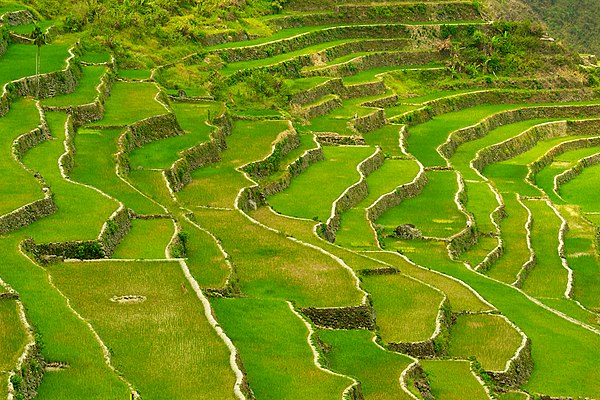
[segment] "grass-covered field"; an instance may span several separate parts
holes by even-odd
[[[463,358],[467,359],[473,356],[479,361],[484,369],[491,371],[501,371],[505,369],[507,361],[512,358],[522,342],[522,336],[501,317],[494,315],[478,314],[480,315],[462,315],[457,317],[456,323],[452,325],[448,353],[450,357]]]
[[[184,391],[190,399],[233,399],[232,389],[235,378],[228,364],[229,352],[205,318],[202,305],[187,282],[177,262],[116,262],[68,263],[50,268],[56,284],[72,301],[72,306],[93,324],[110,349],[115,367],[124,374],[139,391],[152,398],[165,399],[177,397]],[[136,303],[121,303],[110,300],[119,296],[143,296],[146,300]],[[95,284],[90,288],[91,279]]]
[[[599,166],[590,166],[554,194],[554,178],[598,151],[597,147],[569,150],[532,175],[531,166],[556,146],[597,134],[598,73],[555,41],[543,40],[543,30],[527,22],[483,22],[498,17],[475,2],[326,1],[308,0],[233,2],[109,2],[81,5],[32,0],[26,4],[39,10],[42,29],[58,23],[41,49],[41,73],[64,69],[73,43],[77,85],[71,93],[39,100],[21,97],[35,88],[10,83],[0,108],[0,165],[3,175],[0,185],[0,278],[17,291],[41,354],[49,365],[37,390],[39,400],[112,399],[163,399],[409,399],[428,391],[437,399],[599,398],[598,361],[600,357],[600,210],[596,202]],[[119,232],[110,217],[122,205],[131,211],[131,230],[118,242],[110,259],[79,261],[21,253],[20,243],[28,237],[43,245],[54,241],[79,253],[84,241]],[[7,379],[27,339],[15,299],[0,299],[0,398],[9,397]],[[131,124],[168,113],[176,119],[182,134],[162,139],[164,127],[156,125],[150,141],[125,155],[129,165],[119,177],[116,159],[120,137]],[[472,370],[502,371],[523,343],[522,331],[530,339],[532,363],[530,376],[518,389],[485,384]],[[0,58],[0,84],[35,74],[36,44],[18,44],[15,35]],[[560,129],[499,154],[479,173],[470,166],[480,151],[547,123]],[[73,107],[96,101],[103,76],[111,79],[101,121],[83,123],[67,136],[67,114],[85,118],[85,109]],[[432,344],[440,358],[418,360],[383,348],[390,343]],[[22,166],[12,156],[14,140],[40,125],[49,129],[48,141],[28,136]],[[222,116],[233,124],[217,154],[202,154],[217,128]],[[511,124],[514,115],[496,116],[491,127],[485,119],[502,112],[542,105],[551,107],[535,112],[533,119]],[[453,151],[448,160],[437,149],[459,135],[455,131],[478,124],[477,131]],[[169,186],[166,170],[177,164],[204,165],[179,179],[186,184]],[[58,73],[56,83],[45,79],[43,93],[62,93],[72,79]],[[413,224],[425,238],[401,239],[394,229]],[[42,201],[44,185],[50,188],[57,210],[49,216]],[[299,147],[291,149],[277,143],[283,133],[298,134]],[[331,221],[336,234],[323,229],[338,198],[343,213]],[[409,186],[423,166],[429,182],[417,190]],[[385,160],[372,172],[368,161],[377,151]],[[0,3],[0,13],[25,8],[20,3]],[[27,35],[34,27],[28,23],[6,28]],[[247,172],[259,163],[267,173],[257,179]],[[425,375],[409,375],[408,365],[419,362]],[[573,121],[552,125],[561,114],[558,104]],[[396,191],[408,196],[399,202],[383,195]],[[358,167],[363,161],[370,173],[362,183]],[[374,206],[379,220],[368,222],[366,210]],[[449,327],[440,326],[442,313],[453,320]],[[372,329],[343,329],[358,324]]]
[[[459,232],[466,227],[466,216],[459,210],[454,198],[458,189],[456,174],[451,171],[432,171],[427,173],[429,181],[418,197],[406,199],[398,206],[388,209],[376,222],[391,231],[398,225],[407,224],[412,224],[422,231],[424,236],[446,238]]]

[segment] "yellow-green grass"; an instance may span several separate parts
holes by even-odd
[[[117,152],[117,140],[122,131],[118,129],[112,129],[92,130],[80,127],[75,138],[75,142],[77,151],[74,156],[75,166],[69,175],[73,180],[90,185],[99,189],[122,202],[129,208],[140,214],[154,214],[164,212],[160,207],[121,180],[116,173],[115,164],[113,155]]]
[[[376,312],[376,321],[383,341],[387,343],[410,342],[424,341],[430,338],[436,330],[436,322],[439,307],[443,300],[443,294],[431,287],[400,274],[376,276],[362,277],[362,287],[371,294],[371,298]]]
[[[82,61],[90,63],[106,63],[111,61],[111,56],[109,53],[99,52],[84,52],[80,57]]]
[[[36,75],[36,56],[38,48],[34,45],[20,44],[11,44],[5,53],[0,59],[0,85],[21,78]],[[41,47],[40,68],[40,73],[46,73],[61,70],[66,67],[66,61],[70,56],[68,52],[70,45],[66,44],[50,44]]]
[[[473,267],[477,266],[480,263],[487,257],[490,252],[498,246],[498,238],[493,236],[488,236],[480,235],[476,244],[461,254],[460,259],[469,263]]]
[[[116,247],[113,256],[116,259],[160,259],[165,258],[165,251],[174,233],[174,225],[172,220],[168,219],[153,219],[145,220],[137,219],[132,221],[132,226],[129,232]]]
[[[369,190],[368,196],[353,208],[342,214],[341,221],[341,226],[336,235],[336,243],[345,247],[361,247],[373,249],[377,249],[377,242],[373,231],[366,217],[366,209],[371,205],[381,196],[392,191],[399,186],[411,182],[419,172],[419,165],[413,160],[401,160],[387,159],[382,166],[367,177],[367,182]]]
[[[480,180],[481,178],[470,166],[471,160],[475,159],[478,151],[485,148],[501,142],[518,135],[530,128],[541,123],[551,121],[547,119],[536,119],[534,120],[528,120],[512,124],[504,125],[492,130],[485,136],[479,139],[467,142],[459,146],[454,154],[450,159],[453,167],[461,172],[465,180]]]
[[[112,87],[110,97],[106,99],[104,118],[98,122],[94,122],[93,125],[110,126],[124,126],[149,117],[167,113],[165,107],[155,99],[159,91],[158,87],[153,83],[139,83],[115,82]]]
[[[307,340],[309,332],[302,320],[293,313],[286,302],[272,300],[243,298],[237,299],[215,298],[211,300],[217,319],[238,350],[248,376],[249,384],[257,398],[266,399],[340,399],[345,388],[353,384],[350,379],[334,375],[319,369],[313,362],[313,354]]]
[[[420,362],[428,378],[431,388],[431,392],[434,398],[449,400],[478,399],[487,400],[489,398],[484,388],[470,371],[470,363],[466,361],[434,361],[422,360]]]
[[[251,222],[236,211],[201,210],[195,213],[198,223],[212,232],[221,242],[236,268],[242,295],[258,298],[271,298],[294,301],[299,305],[320,307],[358,305],[362,300],[362,293],[356,288],[354,279],[350,272],[332,258],[316,250],[295,242],[282,235],[270,231]]]
[[[332,348],[324,354],[328,365],[334,371],[351,376],[361,382],[362,392],[366,399],[381,400],[407,400],[411,398],[401,389],[399,378],[402,372],[413,361],[409,358],[400,354],[386,351],[372,342],[373,333],[362,330],[319,330],[317,333],[321,340]]]
[[[534,177],[536,186],[537,186],[545,192],[555,204],[562,204],[565,202],[554,193],[554,177],[575,166],[578,161],[589,156],[600,153],[600,148],[596,147],[590,147],[567,152],[554,158],[553,162],[537,173]]]
[[[39,242],[93,239],[97,237],[103,224],[118,207],[118,202],[110,199],[92,189],[66,180],[62,177],[57,161],[64,152],[64,123],[67,115],[60,113],[47,113],[47,120],[53,139],[40,144],[28,152],[24,158],[24,164],[41,174],[54,193],[54,198],[58,211],[27,227],[25,231]]]
[[[401,149],[399,144],[400,142],[400,134],[401,125],[388,124],[381,128],[363,135],[365,140],[368,145],[373,146],[379,145],[385,154],[391,156],[403,156],[404,154]]]
[[[575,204],[581,206],[583,212],[588,213],[594,212],[595,213],[600,212],[600,206],[596,198],[597,190],[600,184],[600,165],[595,165],[585,169],[580,175],[561,187],[561,195],[568,204]]]
[[[7,371],[13,369],[27,342],[27,335],[24,327],[20,320],[18,305],[14,299],[0,300],[0,325],[2,328],[0,331],[0,371]]]
[[[457,316],[455,324],[451,328],[448,355],[451,357],[467,359],[474,356],[484,369],[490,371],[501,371],[505,369],[507,361],[512,358],[522,343],[522,337],[515,328],[500,316],[486,314]]]
[[[489,276],[507,283],[511,283],[515,281],[519,272],[530,257],[530,251],[527,245],[527,234],[525,229],[528,219],[528,211],[518,201],[516,195],[508,193],[503,196],[506,212],[508,216],[501,221],[501,235],[503,242],[504,252],[500,259],[495,262],[487,273]]]
[[[600,320],[597,312],[591,311],[582,307],[574,301],[563,297],[564,298],[545,298],[541,299],[542,303],[575,319],[591,326],[600,327]]]
[[[164,169],[168,168],[180,157],[179,152],[192,147],[200,143],[210,140],[210,134],[215,128],[206,124],[208,115],[217,116],[222,110],[222,104],[214,102],[202,102],[200,103],[173,103],[171,107],[175,113],[178,121],[185,132],[185,135],[169,137],[149,143],[140,148],[134,150],[130,155],[130,164],[132,168],[153,168]]]
[[[172,198],[169,191],[165,180],[162,174],[162,171],[152,170],[133,170],[129,172],[127,180],[136,188],[153,200],[169,208],[175,207],[176,203]]]
[[[229,366],[229,350],[207,321],[203,306],[184,276],[178,262],[115,262],[69,263],[49,267],[55,283],[71,301],[71,305],[94,326],[99,335],[110,349],[113,364],[145,397],[158,399],[188,398],[193,399],[233,399],[234,375]],[[114,296],[130,296],[145,296],[145,301],[137,303],[119,303],[110,300]]]
[[[311,119],[310,125],[306,128],[313,132],[334,132],[346,136],[356,135],[356,131],[350,127],[355,115],[360,118],[372,113],[376,109],[370,108],[353,106],[351,107],[346,107],[336,108],[324,115]]]
[[[374,149],[370,147],[323,147],[325,160],[315,164],[293,180],[289,188],[267,199],[275,210],[288,215],[326,221],[330,215],[333,202],[349,187],[360,179],[360,175],[356,169],[357,165],[372,154]]]
[[[446,162],[443,158],[436,150],[438,146],[445,142],[451,132],[472,125],[485,118],[495,113],[519,107],[517,105],[497,104],[493,105],[481,105],[450,113],[446,113],[435,117],[431,120],[424,123],[409,128],[410,135],[406,143],[407,151],[414,155],[426,166],[445,166]]]
[[[230,267],[225,261],[224,255],[219,250],[213,238],[207,233],[199,229],[184,219],[181,222],[183,231],[189,235],[186,245],[186,262],[191,273],[201,287],[206,288],[220,288],[224,286],[230,273]]]
[[[70,311],[66,301],[49,283],[47,272],[23,257],[18,251],[18,245],[26,236],[22,234],[13,234],[0,240],[0,246],[3,256],[3,261],[0,265],[0,275],[20,293],[20,298],[26,308],[28,320],[35,328],[43,345],[41,350],[46,362],[63,362],[68,364],[70,368],[59,371],[47,371],[38,390],[38,399],[64,399],[81,398],[102,400],[109,399],[122,399],[130,396],[127,388],[107,366],[103,357],[102,349],[87,326]]]
[[[23,10],[27,8],[24,5],[12,2],[3,2],[1,6],[0,7],[0,14],[3,14],[9,12]]]
[[[393,106],[385,108],[385,112],[386,116],[388,119],[392,119],[413,110],[415,110],[419,107],[415,105],[403,104],[398,104]]]
[[[564,319],[534,303],[521,292],[510,286],[491,279],[465,268],[462,264],[451,261],[448,257],[444,243],[429,242],[421,250],[406,254],[413,260],[427,267],[452,276],[465,282],[496,307],[532,340],[532,355],[534,362],[534,369],[529,381],[523,387],[533,393],[542,393],[554,396],[596,396],[600,391],[600,383],[595,378],[597,374],[597,359],[600,355],[600,336]],[[556,365],[569,365],[570,368],[556,368]]]
[[[278,134],[289,127],[284,121],[236,121],[232,133],[227,139],[228,149],[222,153],[222,161],[192,172],[192,182],[181,191],[176,194],[181,204],[189,208],[200,206],[208,206],[233,208],[235,199],[240,189],[251,184],[236,168],[253,161],[262,159],[269,155],[272,150],[272,144]]]
[[[127,79],[133,79],[138,80],[149,79],[151,75],[151,71],[147,69],[119,69],[118,72],[119,77]]]
[[[12,144],[17,137],[34,129],[39,125],[39,113],[32,100],[23,99],[13,102],[10,112],[0,119],[0,148],[2,152],[0,159],[0,167],[3,172],[3,178],[0,182],[0,196],[2,200],[0,204],[0,214],[4,214],[43,197],[39,182],[12,157]]]
[[[458,187],[457,177],[455,171],[431,171],[426,173],[430,180],[418,197],[406,199],[397,206],[389,209],[375,222],[385,227],[386,231],[392,231],[396,226],[404,224],[414,224],[425,236],[446,238],[458,233],[466,227],[466,217],[458,208],[454,200]]]
[[[496,228],[491,219],[491,214],[499,205],[498,201],[494,193],[486,182],[474,181],[465,181],[465,186],[468,200],[465,206],[468,212],[472,213],[477,225],[478,230],[484,233],[495,232]]]
[[[525,200],[526,205],[532,213],[533,217],[533,225],[531,235],[531,240],[533,249],[536,255],[536,264],[527,277],[523,286],[523,290],[536,297],[562,298],[567,287],[568,273],[566,269],[562,266],[561,259],[558,253],[559,241],[558,236],[561,225],[561,220],[548,205],[545,201]]]
[[[49,98],[42,100],[42,104],[48,106],[59,106],[63,107],[73,105],[78,105],[91,103],[95,101],[99,94],[96,87],[100,84],[101,77],[106,73],[107,69],[105,66],[87,66],[82,69],[83,74],[78,83],[76,90],[72,93],[56,97]]]
[[[573,270],[574,284],[573,298],[577,300],[590,309],[600,310],[600,262],[595,243],[595,239],[596,231],[595,226],[585,219],[580,213],[578,208],[573,206],[560,206],[559,210],[561,214],[566,220],[570,228],[566,233],[564,238],[565,244],[566,258],[570,268]]]
[[[436,287],[444,292],[450,300],[454,311],[470,311],[474,312],[490,310],[490,307],[481,301],[472,290],[459,282],[442,275],[423,268],[416,267],[394,253],[368,253],[364,255],[342,248],[320,239],[312,233],[313,221],[291,219],[276,214],[263,207],[251,213],[252,217],[267,225],[276,229],[286,234],[323,248],[329,252],[343,259],[345,263],[355,270],[380,268],[388,265],[371,260],[367,256],[375,258],[398,268],[404,273]]]
[[[499,393],[498,398],[498,399],[503,400],[526,400],[530,398],[529,395],[523,392],[508,392],[506,393]]]
[[[317,144],[314,139],[314,135],[308,134],[300,134],[299,138],[300,142],[300,146],[292,150],[284,156],[281,159],[278,170],[278,171],[259,181],[262,183],[275,181],[282,177],[288,166],[294,162],[308,150],[317,148]]]

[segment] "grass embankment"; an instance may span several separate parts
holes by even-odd
[[[70,175],[73,180],[93,186],[124,203],[129,208],[140,214],[155,214],[163,212],[162,208],[145,197],[118,177],[115,168],[114,155],[117,151],[117,144],[118,138],[122,132],[120,129],[112,129],[92,130],[81,127],[77,132],[75,140],[77,151],[74,157],[75,165]]]
[[[477,225],[479,232],[486,233],[495,232],[496,228],[491,219],[491,214],[499,205],[498,201],[495,194],[486,182],[472,181],[465,181],[465,186],[467,198],[467,203],[464,205],[468,212],[472,213]]]
[[[14,368],[28,340],[26,331],[19,317],[19,310],[16,301],[11,299],[0,300],[0,326],[2,326],[2,330],[0,330],[0,371],[5,372]],[[3,384],[0,386],[4,387],[6,382],[3,375],[0,375]]]
[[[173,102],[171,106],[181,127],[184,131],[185,135],[169,137],[146,144],[142,147],[134,150],[130,155],[130,165],[134,168],[152,168],[165,169],[170,167],[179,157],[178,153],[199,144],[210,140],[210,134],[215,128],[207,124],[207,118],[219,115],[223,110],[223,104],[214,102],[186,103],[179,103]]]
[[[186,250],[187,264],[191,274],[202,288],[219,288],[223,287],[230,273],[230,268],[227,264],[223,255],[219,250],[216,243],[209,234],[198,229],[187,221],[182,221],[182,228],[189,236],[186,243]]]
[[[105,66],[87,66],[82,69],[83,74],[79,81],[75,91],[69,94],[45,99],[42,100],[42,104],[46,106],[58,106],[63,107],[87,104],[94,102],[99,95],[97,88],[101,81],[101,77],[106,73],[107,69]]]
[[[370,147],[323,147],[325,160],[315,164],[293,180],[289,188],[269,198],[269,202],[277,211],[287,215],[325,221],[330,217],[333,202],[349,187],[360,180],[360,176],[356,168],[359,163],[373,154],[374,149]]]
[[[41,123],[38,111],[33,101],[24,99],[13,102],[10,112],[0,119],[0,148],[2,152],[0,159],[0,168],[4,172],[3,177],[0,181],[0,196],[2,200],[0,204],[0,214],[5,214],[35,200],[43,198],[40,183],[12,157],[12,144],[17,137],[34,129]]]
[[[411,182],[415,177],[419,170],[418,164],[413,160],[401,160],[387,159],[382,166],[367,177],[367,182],[369,190],[368,196],[353,208],[342,214],[340,230],[336,233],[336,243],[345,247],[376,249],[377,245],[375,235],[366,217],[366,209],[371,205],[381,196],[392,191],[399,186]]]
[[[401,389],[399,378],[402,372],[413,360],[401,354],[386,351],[372,342],[373,333],[362,330],[318,330],[318,337],[331,348],[324,352],[328,367],[334,371],[348,375],[353,377],[361,382],[362,392],[365,398],[381,400],[407,400],[411,398]]]
[[[289,127],[284,121],[236,121],[231,134],[227,139],[228,149],[222,153],[222,160],[218,162],[192,172],[192,181],[183,191],[176,193],[181,205],[191,208],[203,206],[233,208],[234,202],[239,190],[253,184],[235,169],[247,163],[263,159],[270,154],[272,147],[272,142],[276,139],[277,135]]]
[[[600,165],[595,165],[585,169],[578,177],[561,187],[561,195],[567,203],[579,205],[584,213],[600,213],[600,206],[596,198],[597,190],[600,184]]]
[[[558,253],[559,241],[558,235],[561,227],[561,220],[548,205],[545,201],[525,200],[526,207],[532,212],[533,218],[533,225],[531,235],[531,240],[533,249],[536,255],[536,265],[530,272],[522,288],[528,293],[536,297],[541,297],[560,298],[564,296],[567,286],[568,274],[566,269],[562,266],[561,259]]]
[[[48,185],[52,188],[55,202],[58,208],[57,212],[26,228],[27,233],[39,242],[74,240],[96,239],[103,224],[118,207],[118,202],[107,198],[93,189],[67,181],[62,177],[58,164],[59,157],[65,152],[64,145],[65,132],[64,127],[66,115],[62,113],[47,113],[47,119],[49,127],[54,139],[40,144],[28,152],[24,158],[24,164],[41,174]]]
[[[133,223],[130,231],[117,246],[113,255],[114,259],[160,259],[165,258],[165,251],[174,233],[175,228],[172,220],[168,219],[158,219],[142,220],[138,219],[131,222]]]
[[[470,367],[470,363],[466,361],[434,361],[424,360],[420,362],[430,382],[432,395],[436,398],[451,400],[461,400],[466,398],[473,399],[489,399],[489,398],[483,387],[471,372]]]
[[[481,315],[461,315],[457,317],[456,323],[452,325],[448,351],[448,356],[468,359],[472,356],[476,357],[484,369],[490,371],[501,371],[505,369],[507,361],[511,359],[522,343],[522,337],[505,319],[495,315],[479,314]]]
[[[436,329],[436,321],[438,314],[438,309],[443,299],[442,293],[417,281],[410,279],[402,275],[390,275],[363,277],[362,287],[371,294],[373,305],[377,311],[377,323],[382,338],[386,343],[397,342],[415,342],[427,340],[432,336]]]
[[[300,142],[300,146],[292,150],[284,156],[281,159],[278,170],[272,174],[258,182],[262,183],[271,182],[276,180],[282,177],[288,166],[294,162],[308,150],[317,148],[317,144],[315,141],[314,135],[306,134],[300,134],[299,138]]]
[[[101,120],[92,124],[95,126],[124,126],[149,117],[168,113],[163,105],[156,100],[159,90],[157,86],[153,83],[139,83],[115,82],[112,87],[110,97],[106,100],[104,118]]]
[[[94,327],[110,349],[115,367],[127,377],[138,390],[146,396],[159,399],[179,398],[183,392],[189,399],[233,399],[234,375],[229,366],[229,351],[205,318],[203,306],[186,280],[178,263],[174,262],[115,262],[67,263],[49,268],[56,284],[71,300],[72,304]],[[110,300],[115,296],[145,296],[144,302],[121,303]]]
[[[339,399],[346,387],[351,385],[352,381],[346,378],[334,375],[319,369],[313,362],[313,353],[307,341],[309,332],[305,324],[290,309],[286,302],[262,299],[223,299],[213,298],[211,302],[218,320],[237,348],[248,375],[248,380],[257,398],[268,399]]]
[[[387,210],[376,222],[384,227],[387,233],[393,231],[398,225],[407,224],[412,224],[422,231],[424,236],[447,238],[459,232],[466,227],[466,217],[458,208],[454,200],[458,188],[457,177],[455,171],[431,171],[427,173],[429,181],[419,196],[405,200],[397,206]]]
[[[489,254],[492,250],[498,246],[498,238],[491,236],[486,236],[480,235],[478,239],[477,243],[468,249],[460,255],[460,259],[464,261],[469,263],[472,267],[475,267],[481,263]]]

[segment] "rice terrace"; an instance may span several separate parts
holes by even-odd
[[[600,63],[600,19],[597,0],[222,0],[32,0],[20,2],[0,1],[0,166],[0,400],[41,399],[292,399],[305,400],[600,399]]]

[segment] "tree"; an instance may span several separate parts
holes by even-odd
[[[39,98],[40,86],[40,80],[39,75],[40,69],[41,47],[45,44],[47,39],[46,34],[39,26],[40,25],[35,24],[33,31],[31,35],[34,44],[37,45],[36,62],[36,67],[37,89],[36,98]]]

